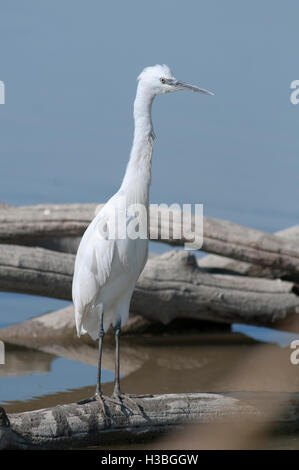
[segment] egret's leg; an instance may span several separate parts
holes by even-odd
[[[120,356],[119,345],[121,328],[119,324],[115,329],[115,376],[114,391],[113,395],[119,396],[120,394]]]
[[[102,357],[103,341],[105,332],[103,326],[103,320],[104,312],[102,311],[100,316],[99,339],[98,363],[97,380],[95,395],[88,399],[82,401],[78,403],[83,404],[93,401],[99,401],[101,406],[105,421],[108,427],[109,425],[109,417],[107,413],[102,392],[101,383],[101,377]]]
[[[120,339],[121,327],[118,323],[114,329],[115,339],[115,378],[114,387],[113,398],[117,400],[120,406],[123,407],[123,400],[127,400],[132,403],[137,412],[143,414],[142,410],[140,406],[135,399],[142,396],[136,396],[123,393],[120,389]]]
[[[104,331],[103,324],[103,320],[104,312],[102,311],[100,318],[99,339],[98,363],[97,381],[96,388],[96,396],[102,396],[101,381],[101,376],[102,358],[103,340],[105,332]]]

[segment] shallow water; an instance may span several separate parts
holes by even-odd
[[[209,333],[192,331],[188,334],[175,334],[135,337],[123,337],[121,344],[122,389],[127,392],[140,394],[145,393],[178,393],[198,391],[209,392],[246,391],[297,392],[299,388],[299,380],[298,367],[290,363],[291,348],[268,343],[258,342],[244,335],[227,331]],[[68,355],[68,359],[50,353],[8,346],[6,352],[6,364],[0,367],[0,392],[1,402],[8,413],[37,409],[80,400],[93,394],[96,374],[97,348],[91,346],[79,348],[74,352],[71,347],[65,349],[60,344],[60,354]],[[103,394],[111,394],[113,385],[114,347],[112,338],[106,337],[103,359]],[[272,436],[265,435],[258,441],[267,448],[299,448],[297,435],[281,436],[276,435]],[[114,446],[114,448],[142,448],[148,445],[131,444],[127,446]]]

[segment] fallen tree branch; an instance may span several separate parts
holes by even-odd
[[[275,271],[272,267],[266,267],[259,265],[248,263],[217,255],[211,254],[197,260],[199,267],[205,268],[211,273],[222,273],[222,274],[230,272],[236,274],[259,277],[272,278],[279,277],[280,273]],[[275,233],[275,236],[289,240],[295,243],[299,246],[299,224],[279,231]],[[292,276],[284,275],[283,278],[291,280]]]
[[[232,323],[236,322],[258,324],[272,323],[283,319],[288,315],[299,313],[298,304],[299,297],[294,293],[294,287],[292,283],[279,280],[271,280],[241,276],[223,275],[211,275],[198,268],[196,258],[187,251],[173,251],[149,260],[137,283],[131,305],[133,312],[142,315],[151,320],[160,321],[166,324],[176,318],[194,318],[225,323]]]
[[[299,252],[298,243],[274,235],[226,221],[204,217],[203,224],[203,239],[202,250],[208,252],[267,267],[275,271],[276,276],[291,275],[299,279]],[[12,208],[0,209],[0,242],[25,245],[38,245],[42,239],[69,237],[80,237],[95,214],[102,205],[92,204],[64,204],[60,205],[50,205],[28,206]],[[182,236],[178,239],[172,239],[171,234],[176,232],[177,224],[175,218],[170,217],[171,211],[165,209],[157,211],[156,205],[150,207],[150,227],[151,239],[174,245],[182,245],[191,241]],[[201,240],[201,234],[195,234],[195,240],[200,246]],[[161,234],[167,232],[168,225],[170,235],[163,240]],[[190,233],[190,229],[184,226],[183,233]]]
[[[41,239],[81,236],[89,223],[95,215],[98,204],[62,204],[60,205],[44,205],[13,207],[8,209],[0,210],[0,243],[26,244],[30,245]]]
[[[278,280],[271,280],[241,276],[219,275],[211,275],[198,268],[196,258],[188,251],[173,251],[148,260],[147,264],[136,285],[131,304],[131,311],[141,315],[152,321],[157,321],[166,324],[176,318],[192,318],[225,323],[238,322],[258,324],[272,323],[289,315],[299,313],[299,298],[295,293],[294,283]],[[40,248],[6,245],[0,245],[0,290],[4,291],[25,293],[70,300],[73,269],[75,256],[70,254],[56,252]]]
[[[0,329],[0,338],[4,343],[15,344],[33,349],[42,349],[47,352],[53,352],[57,353],[57,349],[53,349],[52,345],[59,346],[59,350],[64,350],[63,356],[68,358],[68,352],[80,355],[79,349],[87,347],[94,349],[95,342],[87,334],[79,338],[76,331],[74,313],[74,306],[72,304],[64,308],[34,317],[19,323],[15,323]],[[151,332],[151,327],[154,324],[140,315],[135,315],[131,313],[128,322],[122,329],[122,336],[127,335],[137,335]],[[97,365],[98,361],[97,347],[96,346],[93,365]],[[114,337],[112,329],[109,329],[106,335]],[[112,342],[113,359],[111,363],[114,363],[114,342]],[[75,356],[70,357],[75,360]],[[111,370],[114,368],[112,364]],[[105,357],[102,361],[105,362]]]
[[[192,423],[216,423],[237,421],[242,419],[260,423],[270,422],[281,430],[297,430],[299,423],[299,393],[286,393],[240,392],[223,394],[207,393],[190,393],[147,396],[137,399],[140,409],[139,413],[130,403],[125,400],[123,409],[109,401],[105,401],[107,412],[109,416],[109,424],[105,423],[100,406],[97,402],[82,404],[75,403],[56,406],[52,408],[6,415],[4,410],[0,408],[0,449],[58,449],[75,448],[96,445],[104,445],[131,440],[149,439],[176,427]]]
[[[36,248],[10,245],[0,245],[0,291],[15,292],[71,300],[71,287],[74,265],[75,256],[70,254],[66,254],[40,248]]]

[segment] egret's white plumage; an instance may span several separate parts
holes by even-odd
[[[128,318],[129,306],[133,290],[140,273],[144,266],[147,256],[147,240],[132,240],[128,238],[116,240],[100,238],[98,228],[104,219],[111,234],[115,228],[110,225],[114,223],[114,212],[117,205],[116,196],[122,192],[120,190],[103,208],[88,227],[81,241],[76,258],[73,285],[73,297],[75,308],[75,316],[78,335],[88,333],[95,340],[99,334],[100,313],[104,311],[103,324],[105,333],[111,324],[123,326]],[[128,200],[120,198],[121,204],[124,205]],[[125,209],[117,207],[117,211]]]
[[[111,198],[95,217],[84,234],[77,252],[73,282],[73,298],[75,310],[75,317],[78,336],[87,332],[94,340],[105,333],[110,325],[119,330],[121,326],[125,324],[128,318],[130,301],[136,282],[146,262],[148,253],[148,240],[139,238],[133,239],[116,236],[108,239],[99,236],[100,227],[106,226],[107,232],[111,234],[117,233],[115,213],[125,213],[132,204],[140,204],[148,209],[149,201],[149,189],[151,177],[151,161],[154,135],[151,116],[152,101],[156,95],[183,89],[212,94],[206,90],[178,81],[167,65],[157,65],[145,68],[139,76],[136,97],[134,104],[134,120],[135,124],[133,144],[125,175],[119,191]],[[126,215],[126,226],[130,221],[130,216]],[[100,318],[102,320],[102,331]],[[98,382],[98,393],[100,388]]]

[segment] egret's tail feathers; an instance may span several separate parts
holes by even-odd
[[[75,311],[76,327],[78,336],[88,333],[93,340],[95,340],[99,337],[100,317],[103,310],[103,306],[101,303],[96,305],[90,305],[86,306],[83,312]],[[111,322],[111,320],[107,326],[107,318],[105,313],[104,322],[104,328],[105,332],[106,332]]]
[[[83,328],[82,323],[83,318],[82,314],[75,309],[75,320],[77,336],[79,337],[82,335],[87,333],[87,331]]]

